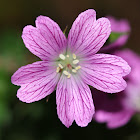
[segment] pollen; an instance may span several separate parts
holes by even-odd
[[[82,67],[80,66],[78,66],[74,69],[78,70]]]
[[[60,54],[59,57],[63,60],[65,60],[66,57],[64,56],[66,55]]]
[[[71,74],[70,74],[66,77],[69,78],[71,77]]]
[[[63,73],[63,74],[67,76],[68,79],[69,77],[70,79],[71,75],[68,71],[64,70]]]
[[[56,72],[58,73],[59,72],[61,68],[59,67],[57,67]]]
[[[62,63],[61,65],[59,62],[58,66],[62,69],[63,69]]]
[[[76,69],[72,69],[72,72],[75,73],[78,71]]]
[[[74,54],[72,54],[74,60],[75,58],[76,60],[76,55]]]
[[[64,70],[63,73],[68,76],[70,73],[68,71]]]
[[[79,62],[79,60],[77,59],[75,60],[73,60],[73,64],[78,64]]]

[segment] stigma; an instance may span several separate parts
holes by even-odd
[[[68,78],[70,78],[72,74],[76,74],[77,73],[80,68],[81,70],[81,66],[79,65],[78,65],[80,61],[78,60],[76,54],[69,54],[63,55],[65,54],[59,54],[59,57],[56,70],[57,73],[61,73],[63,74]]]

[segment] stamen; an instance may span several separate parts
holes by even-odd
[[[73,64],[78,64],[79,62],[79,60],[77,59],[73,61]]]
[[[69,78],[71,77],[71,74],[70,74],[66,77]]]
[[[58,66],[62,69],[63,69],[62,63],[61,65],[59,62]]]
[[[82,67],[80,66],[78,66],[74,69],[78,70]]]
[[[58,56],[63,60],[65,60],[65,55],[61,54]]]
[[[59,72],[61,68],[59,67],[57,67],[56,72],[58,73]]]
[[[65,55],[61,53],[60,55],[59,53],[59,57],[58,62],[60,63],[57,63],[58,66],[56,70],[57,74],[59,72],[60,73],[62,73],[68,78],[72,77],[71,76],[71,74],[76,74],[77,72],[81,67],[79,64],[80,61],[78,59],[76,55],[77,54],[72,53],[74,54],[67,54]]]
[[[69,58],[69,55],[67,55],[65,56]]]
[[[63,73],[68,76],[70,73],[65,70],[64,69]]]
[[[76,59],[76,55],[75,54],[71,54],[73,55],[73,59]]]
[[[72,69],[72,72],[75,73],[78,71],[76,69]]]

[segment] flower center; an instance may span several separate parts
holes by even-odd
[[[79,64],[79,60],[78,60],[76,55],[74,54],[70,55],[72,54],[65,54],[67,55],[61,54],[59,54],[58,65],[56,69],[56,71],[57,73],[62,72],[63,74],[67,76],[67,78],[70,78],[72,73],[75,74],[73,73],[77,73],[77,72],[81,67],[81,66],[77,64]]]

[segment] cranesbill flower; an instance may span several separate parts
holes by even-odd
[[[101,18],[96,21],[96,14],[94,10],[90,9],[80,14],[74,22],[70,31],[67,39],[59,27],[57,23],[56,23],[48,17],[43,16],[39,16],[36,20],[36,28],[30,25],[25,27],[23,30],[22,38],[27,48],[34,54],[39,57],[43,61],[36,62],[22,67],[13,74],[12,79],[12,83],[21,86],[17,93],[17,97],[24,102],[29,103],[40,100],[50,94],[56,89],[56,96],[57,112],[58,116],[62,122],[68,128],[72,123],[75,120],[78,125],[83,127],[87,125],[92,119],[94,112],[94,106],[90,89],[87,85],[90,85],[102,91],[112,93],[121,91],[126,88],[126,83],[122,77],[126,75],[130,72],[130,68],[125,60],[119,57],[114,55],[102,54],[96,54],[103,45],[110,34],[111,30],[110,23],[107,18]]]
[[[131,29],[130,26],[129,22],[125,19],[122,19],[118,20],[111,16],[106,17],[108,18],[111,24],[111,32],[112,34],[109,40],[110,43],[109,44],[104,46],[100,51],[101,52],[106,53],[104,52],[108,53],[115,50],[116,48],[116,50],[124,45],[125,45],[125,44],[127,41],[129,37]]]
[[[139,66],[140,61],[140,57],[132,51],[128,49],[125,50],[116,52],[115,54],[121,57],[128,62],[128,63],[131,67],[131,73],[127,76],[125,78],[127,81],[127,86],[125,90],[119,93],[111,95],[103,93],[102,94],[99,90],[97,94],[96,92],[98,91],[93,91],[93,95],[96,112],[94,116],[94,118],[97,122],[102,123],[106,123],[107,127],[111,129],[120,127],[128,123],[132,116],[137,113],[140,113],[140,64]]]

